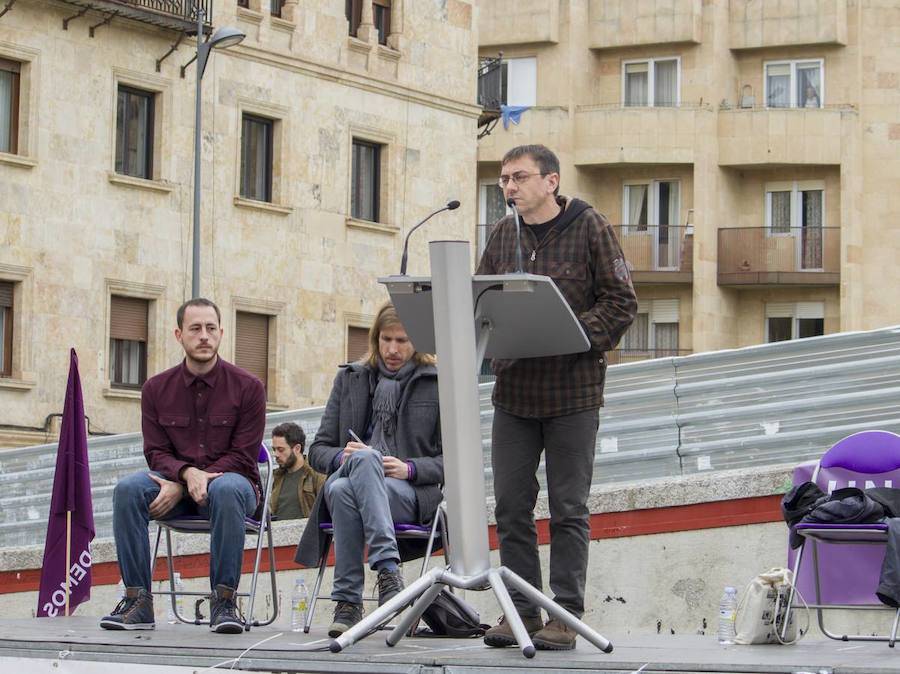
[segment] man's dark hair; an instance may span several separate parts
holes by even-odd
[[[292,448],[298,444],[301,446],[301,451],[305,451],[306,437],[304,430],[298,424],[291,422],[286,422],[276,426],[272,431],[271,436],[284,438],[287,444]]]
[[[183,303],[179,308],[176,315],[177,325],[178,329],[183,329],[183,325],[184,315],[187,308],[193,306],[199,306],[212,307],[215,311],[219,323],[221,324],[221,314],[219,309],[215,303],[205,298],[194,298]]]
[[[542,175],[546,175],[552,173],[560,174],[560,164],[557,155],[547,147],[541,144],[529,144],[515,147],[506,152],[501,161],[501,167],[510,162],[525,157],[531,158],[537,165]],[[558,184],[554,194],[558,194],[559,190]]]

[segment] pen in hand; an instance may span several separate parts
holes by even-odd
[[[349,434],[353,440],[361,444],[366,445],[366,444],[352,429],[348,429]]]

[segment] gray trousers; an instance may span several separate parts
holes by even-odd
[[[363,554],[368,545],[368,560],[370,567],[383,560],[393,559],[399,563],[400,559],[393,526],[395,522],[411,523],[417,520],[417,500],[414,488],[408,481],[385,477],[381,453],[372,449],[363,449],[351,454],[326,482],[324,495],[334,528],[335,567],[332,600],[361,604],[364,585]]]
[[[543,592],[534,513],[539,487],[536,473],[543,451],[545,458],[550,514],[550,588],[558,604],[579,618],[583,615],[590,527],[587,503],[592,477],[599,413],[597,409],[560,417],[536,418],[517,417],[495,407],[492,434],[492,464],[496,504],[495,511],[501,563]],[[530,617],[540,615],[539,609],[511,587],[510,592],[520,615]]]

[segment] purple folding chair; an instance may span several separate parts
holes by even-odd
[[[894,646],[900,621],[900,610],[881,603],[875,595],[887,540],[887,525],[883,523],[861,524],[838,524],[800,523],[793,529],[803,537],[803,543],[796,553],[789,551],[789,564],[793,556],[795,585],[804,596],[815,596],[815,602],[807,605],[817,612],[819,626],[824,635],[835,640],[887,641],[890,647]],[[794,473],[795,485],[810,479],[828,493],[843,487],[871,488],[900,486],[900,435],[885,431],[865,431],[850,435],[836,443],[821,458],[809,476],[809,463],[798,466]],[[837,634],[827,630],[824,623],[824,610],[895,610],[894,622],[889,637]],[[810,541],[812,549],[812,561],[803,555]],[[788,602],[788,611],[794,604],[794,591],[792,587]],[[786,637],[788,621],[784,622],[782,637]]]
[[[424,554],[420,571],[420,578],[426,571],[436,542],[439,538],[444,550],[445,563],[449,566],[449,542],[445,534],[446,530],[446,505],[443,501],[436,511],[434,519],[430,526],[424,526],[416,524],[395,523],[394,527],[396,539],[418,539],[427,540],[426,550]],[[318,599],[330,599],[330,594],[321,594],[321,588],[333,539],[334,528],[332,523],[324,522],[319,525],[320,529],[326,536],[326,542],[321,556],[317,575],[304,625],[304,632],[309,633]],[[363,597],[363,601],[377,601],[376,598]]]
[[[245,533],[256,535],[256,553],[249,592],[237,592],[236,597],[249,598],[248,612],[245,622],[245,631],[250,631],[252,626],[267,626],[278,618],[279,610],[270,502],[273,483],[275,465],[270,452],[265,445],[261,445],[258,457],[258,463],[267,466],[263,480],[262,491],[263,500],[254,516],[245,518]],[[185,534],[210,534],[210,520],[200,516],[186,516],[180,518],[156,521],[158,525],[155,549],[150,571],[154,568],[159,549],[162,532],[165,531],[168,577],[170,589],[166,591],[160,590],[155,594],[170,595],[174,617],[181,622],[192,624],[209,624],[209,620],[201,618],[199,612],[199,603],[210,596],[208,592],[195,592],[176,589],[171,532]],[[261,558],[263,534],[266,533],[272,596],[272,614],[264,621],[254,620],[254,608]],[[187,618],[180,613],[177,604],[177,596],[189,596],[198,598],[194,618]]]

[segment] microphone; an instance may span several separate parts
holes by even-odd
[[[523,262],[521,246],[521,231],[520,216],[513,199],[509,198],[506,203],[513,211],[516,228],[516,273],[523,273]]]
[[[435,215],[444,211],[459,209],[460,203],[458,200],[451,200],[443,207],[431,213],[412,228],[409,231],[405,239],[401,261],[400,274],[401,276],[406,275],[406,271],[408,258],[408,242],[411,235],[415,230],[426,222]]]

